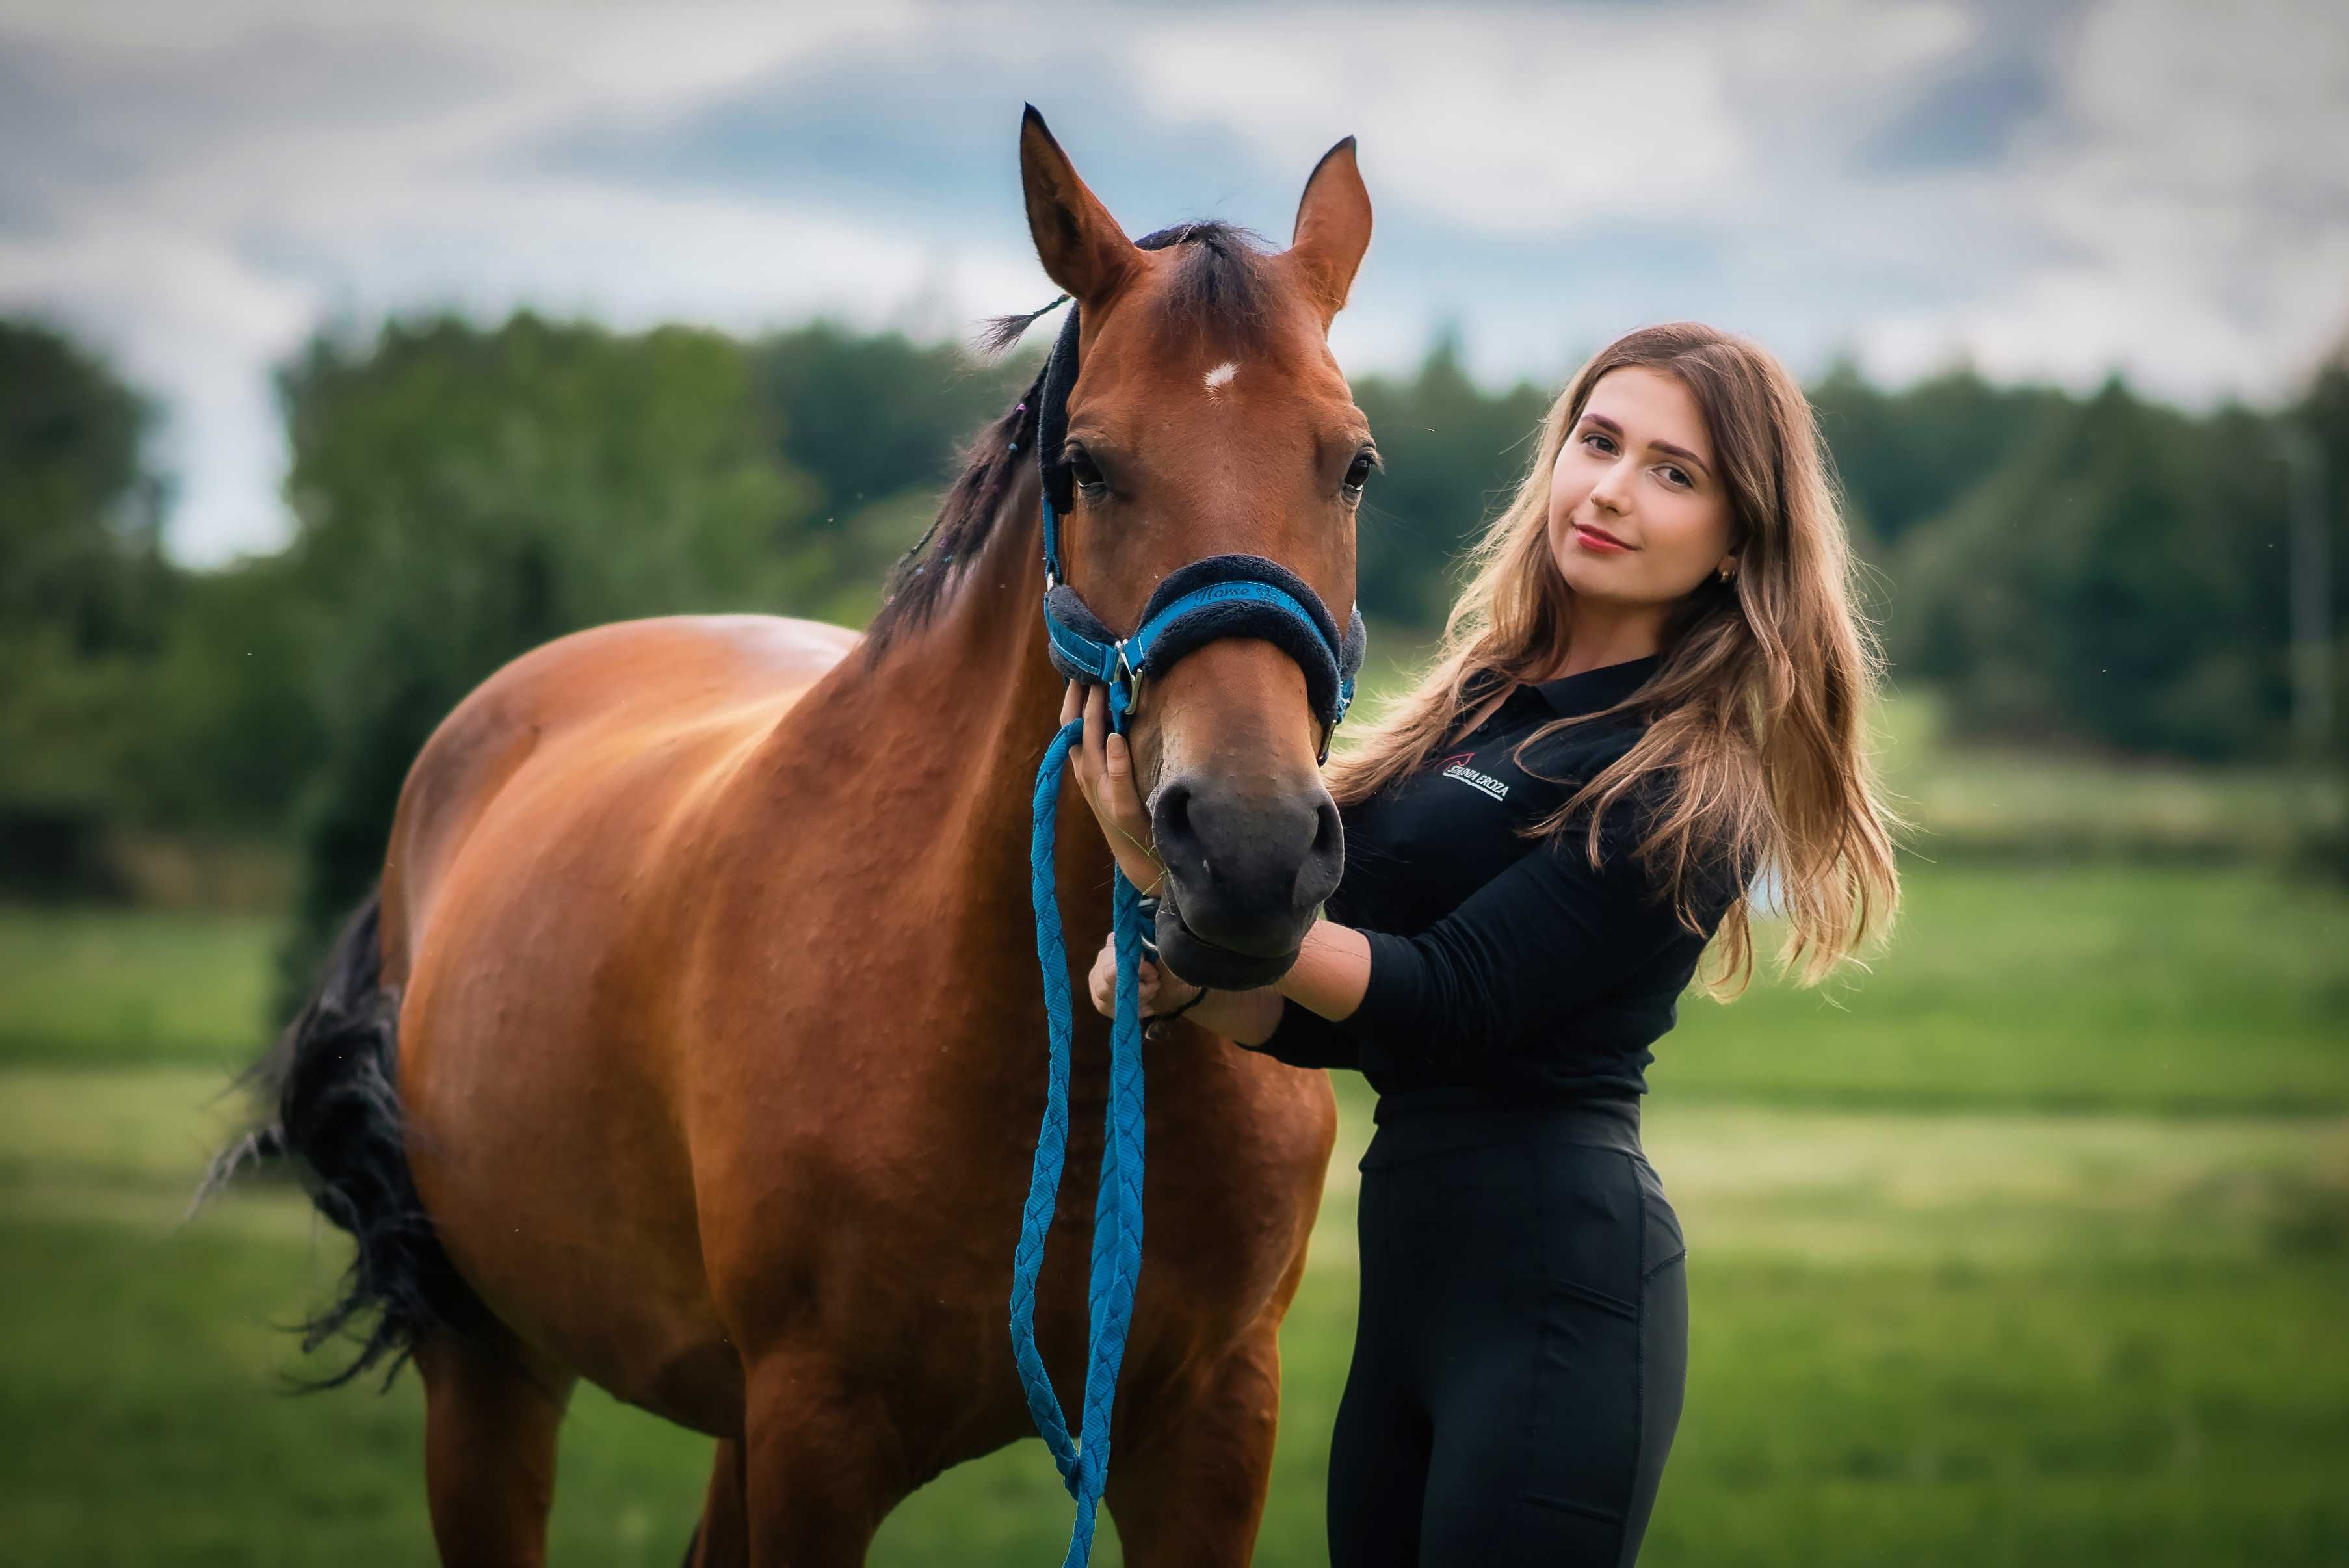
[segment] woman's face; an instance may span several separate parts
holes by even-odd
[[[1547,542],[1560,573],[1579,599],[1626,608],[1666,605],[1683,597],[1724,566],[1736,569],[1730,549],[1733,513],[1698,402],[1683,383],[1669,373],[1643,366],[1621,366],[1607,373],[1597,382],[1557,459],[1550,489]]]

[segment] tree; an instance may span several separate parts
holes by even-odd
[[[1005,411],[1040,365],[1041,347],[990,362],[954,344],[916,345],[898,333],[861,335],[824,321],[755,342],[750,348],[755,388],[765,406],[781,461],[812,484],[810,506],[795,548],[811,573],[828,577],[828,586],[808,592],[797,612],[845,624],[862,624],[875,610],[887,568],[921,533],[934,514],[939,491],[957,471],[962,444],[973,432]]]
[[[1457,589],[1453,564],[1511,497],[1533,457],[1533,445],[1551,396],[1526,382],[1496,395],[1485,394],[1465,374],[1456,336],[1439,337],[1413,379],[1404,383],[1371,376],[1354,382],[1355,401],[1368,418],[1385,466],[1367,491],[1358,527],[1358,597],[1366,616],[1421,631],[1440,626]]]
[[[1037,350],[999,362],[985,361],[952,344],[916,345],[896,332],[864,336],[826,321],[757,341],[750,348],[757,390],[777,420],[780,449],[787,462],[816,486],[809,522],[812,529],[835,528],[863,508],[910,491],[932,496],[953,477],[961,443],[978,428],[1004,412],[1040,362]]]
[[[2137,399],[2116,378],[2092,398],[2054,419],[1944,517],[1916,528],[1897,559],[1889,641],[1903,671],[1944,683],[1961,726],[1978,731],[2090,738],[2118,748],[2216,759],[2276,749],[2283,715],[2282,480],[2267,420],[2235,408],[2199,421]]]
[[[631,336],[523,315],[489,332],[447,318],[388,324],[371,344],[319,338],[280,377],[294,454],[287,490],[297,522],[285,585],[305,608],[309,673],[326,758],[302,820],[303,886],[285,977],[297,988],[338,919],[375,882],[404,774],[431,730],[467,692],[507,660],[555,636],[598,623],[669,612],[785,610],[828,587],[826,569],[794,555],[812,487],[781,461],[771,412],[755,394],[750,359],[740,344],[714,333],[669,327]]]
[[[1864,535],[1890,548],[1913,528],[1941,515],[1982,482],[2035,433],[2073,407],[2073,398],[2058,389],[2031,387],[2000,387],[1987,382],[1970,367],[1955,367],[1894,392],[1867,382],[1849,361],[1838,361],[1808,394],[1835,463],[1851,520]]]
[[[137,770],[131,764],[145,719],[141,679],[178,583],[160,544],[160,485],[141,461],[148,406],[97,356],[51,327],[0,319],[0,867],[15,890],[47,893],[102,892],[111,880],[102,854],[105,825],[136,795]]]
[[[20,634],[36,626],[54,631],[78,657],[151,649],[157,628],[156,609],[170,591],[171,574],[160,549],[160,484],[142,466],[141,449],[150,418],[148,405],[98,358],[53,328],[0,318],[0,626]]]

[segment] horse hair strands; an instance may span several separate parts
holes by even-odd
[[[332,1377],[295,1381],[306,1390],[341,1386],[388,1359],[382,1386],[388,1387],[427,1334],[441,1326],[471,1332],[487,1315],[441,1249],[406,1160],[409,1131],[397,1090],[397,997],[380,983],[379,893],[372,893],[347,923],[333,950],[316,994],[267,1054],[239,1080],[263,1091],[270,1119],[249,1130],[217,1156],[195,1198],[199,1205],[246,1167],[280,1157],[289,1160],[317,1211],[356,1242],[355,1254],[332,1303],[296,1326],[305,1354],[346,1334],[359,1342],[353,1360]]]

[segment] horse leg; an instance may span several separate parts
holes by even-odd
[[[911,1491],[899,1434],[878,1397],[854,1391],[828,1362],[795,1355],[765,1357],[751,1369],[748,1388],[744,1473],[750,1563],[756,1568],[854,1568],[864,1563],[870,1544],[886,1513]]]
[[[498,1564],[536,1568],[544,1563],[546,1522],[554,1492],[557,1432],[575,1376],[530,1356],[510,1334],[492,1327],[462,1334],[443,1328],[420,1342],[415,1357],[426,1387],[426,1475],[432,1529],[444,1568]]]
[[[746,1501],[744,1443],[730,1438],[718,1442],[704,1510],[685,1560],[684,1568],[747,1568],[750,1560]]]
[[[1268,1486],[1278,1408],[1279,1373],[1277,1324],[1267,1323],[1235,1346],[1224,1357],[1160,1393],[1136,1432],[1112,1448],[1106,1495],[1129,1568],[1166,1568],[1173,1564],[1245,1568],[1252,1554]]]

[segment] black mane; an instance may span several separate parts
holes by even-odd
[[[984,545],[1025,467],[1034,464],[1047,371],[1042,368],[1012,408],[981,428],[964,450],[962,469],[947,491],[932,524],[892,569],[881,607],[867,626],[865,650],[875,657],[900,636],[923,625],[945,599],[960,563],[968,563]],[[1158,304],[1164,317],[1173,324],[1224,336],[1239,348],[1254,346],[1270,317],[1271,282],[1264,265],[1269,253],[1259,238],[1229,223],[1200,222],[1158,231],[1136,242],[1147,251],[1184,246],[1182,259]],[[998,318],[983,325],[978,343],[988,352],[1001,352],[1017,342],[1028,327],[1062,301],[1033,313]]]

